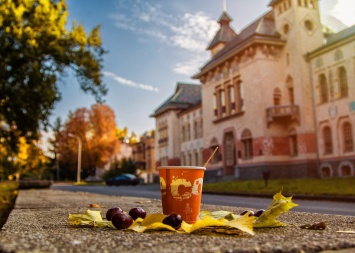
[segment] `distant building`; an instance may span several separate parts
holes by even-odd
[[[318,0],[272,0],[269,5],[271,9],[237,34],[230,26],[231,18],[225,10],[218,21],[220,28],[207,48],[211,54],[211,58],[193,78],[200,80],[202,86],[178,83],[174,94],[151,115],[156,119],[156,155],[157,165],[194,164],[196,160],[193,154],[203,158],[198,164],[205,162],[217,146],[218,152],[207,166],[206,180],[214,180],[220,176],[245,179],[259,179],[263,177],[263,172],[269,172],[271,178],[355,176],[354,128],[355,122],[355,89],[351,89],[355,84],[355,26],[333,34],[321,23]],[[192,142],[191,134],[194,124],[190,119],[202,112],[197,121],[202,122],[201,136]],[[187,95],[192,88],[200,89],[201,97]]]
[[[147,184],[153,182],[154,176],[156,173],[155,149],[155,132],[154,131],[143,134],[141,137],[139,142],[130,144],[132,151],[132,159],[136,165],[137,171],[140,175],[141,179],[142,177]]]
[[[154,113],[150,116],[156,118],[156,136],[155,140],[156,150],[156,162],[157,166],[166,165],[201,165],[203,160],[202,157],[202,119],[201,96],[201,85],[188,83],[179,82],[176,86],[175,93],[156,109]]]

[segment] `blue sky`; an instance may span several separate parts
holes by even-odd
[[[70,27],[74,20],[83,24],[87,32],[100,23],[101,33],[104,48],[110,52],[104,56],[103,80],[109,90],[105,98],[106,104],[114,110],[118,127],[125,127],[139,135],[155,127],[154,119],[148,116],[173,93],[177,82],[184,82],[199,83],[191,78],[209,58],[209,52],[205,50],[218,28],[217,21],[223,10],[223,0],[87,0],[83,1],[73,0],[67,0],[69,12],[68,24]],[[52,116],[52,121],[58,116],[66,120],[69,112],[82,107],[90,108],[95,102],[93,96],[83,93],[75,79],[70,76],[65,79],[66,84],[60,84],[62,99],[56,106]],[[226,0],[226,7],[227,11],[233,19],[232,26],[238,32],[257,18],[269,10],[268,4],[271,0]],[[321,0],[320,4],[322,14],[335,16],[347,25],[355,24],[355,0]]]

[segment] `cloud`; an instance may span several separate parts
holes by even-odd
[[[152,38],[161,43],[167,46],[177,48],[182,61],[172,66],[172,71],[179,74],[190,75],[195,73],[200,66],[208,59],[209,55],[205,52],[206,47],[219,27],[216,21],[201,11],[195,13],[169,14],[165,13],[161,6],[150,1],[134,0],[119,0],[117,6],[120,14],[115,14],[111,16],[117,28],[123,29],[130,31],[143,38]],[[192,59],[183,60],[185,58],[194,58]]]
[[[106,76],[109,77],[116,81],[117,83],[128,86],[138,88],[149,91],[159,92],[159,89],[153,86],[145,84],[137,83],[133,81],[123,78],[111,72],[104,71],[103,73],[105,77]]]
[[[330,12],[330,16],[331,15],[337,18],[341,21],[348,26],[350,26],[355,24],[355,1],[353,0],[338,0],[334,7]]]

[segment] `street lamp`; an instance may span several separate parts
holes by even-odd
[[[78,159],[77,176],[77,183],[80,183],[81,179],[81,161],[82,145],[82,141],[80,137],[71,133],[68,133],[68,136],[71,137],[76,138],[78,141]]]

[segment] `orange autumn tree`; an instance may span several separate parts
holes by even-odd
[[[102,104],[94,104],[90,109],[84,108],[79,109],[69,116],[69,118],[62,131],[58,146],[59,154],[59,162],[62,168],[68,168],[71,170],[71,174],[74,175],[77,168],[78,150],[78,139],[70,137],[69,133],[79,137],[82,141],[82,163],[81,169],[84,176],[93,175],[95,174],[95,169],[105,166],[111,159],[115,155],[120,151],[120,145],[116,133],[115,115],[113,111],[109,106]]]

